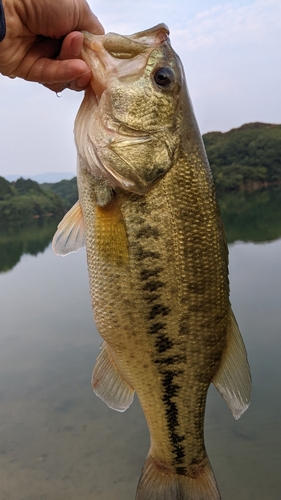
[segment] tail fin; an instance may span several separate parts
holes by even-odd
[[[136,500],[221,500],[221,498],[211,466],[208,459],[197,476],[192,478],[185,475],[179,475],[170,471],[165,467],[161,467],[161,464],[148,455],[140,478],[136,495]]]

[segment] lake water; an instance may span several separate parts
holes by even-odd
[[[55,225],[55,220],[35,222],[28,229],[9,228],[0,232],[0,308],[0,500],[133,500],[139,476],[149,445],[146,423],[137,399],[125,413],[113,412],[93,394],[90,383],[91,374],[101,341],[93,323],[84,250],[64,258],[55,257],[49,244]],[[231,301],[247,347],[253,380],[253,399],[250,407],[238,422],[234,420],[225,404],[213,388],[209,392],[205,425],[207,450],[224,500],[279,500],[281,488],[281,400],[280,396],[281,376],[281,300],[281,227],[280,192],[265,191],[250,196],[242,194],[224,197],[222,203],[230,244],[230,267]]]

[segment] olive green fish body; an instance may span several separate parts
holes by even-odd
[[[79,228],[83,227],[87,256],[92,302],[96,325],[104,341],[93,375],[92,388],[111,407],[123,412],[129,406],[136,390],[150,430],[151,446],[137,492],[137,500],[216,500],[220,498],[204,446],[204,415],[208,387],[213,381],[237,418],[248,406],[250,395],[250,378],[245,349],[229,303],[228,264],[227,248],[214,189],[213,181],[187,92],[180,61],[169,45],[166,26],[161,25],[148,31],[128,37],[111,34],[100,37],[88,36],[84,57],[87,62],[92,62],[98,83],[93,83],[95,94],[88,92],[78,114],[76,124],[76,141],[79,155],[78,184],[81,209]],[[59,228],[53,244],[57,253],[66,253],[81,246],[81,229],[73,231],[78,210],[77,205]],[[98,53],[98,62],[90,60],[90,50]],[[95,116],[95,130],[89,126],[90,116]]]
[[[122,214],[126,230],[129,256],[127,262],[116,261],[116,255],[103,255],[98,251],[100,234],[93,219],[89,232],[89,238],[97,242],[87,247],[93,306],[96,324],[101,335],[111,348],[123,374],[137,392],[149,424],[153,446],[159,459],[167,460],[167,454],[174,469],[183,470],[195,461],[204,456],[203,423],[206,394],[209,385],[219,365],[226,340],[227,323],[229,319],[228,285],[226,269],[226,248],[218,230],[216,205],[210,195],[207,199],[191,187],[194,180],[187,178],[184,157],[144,198],[137,195],[129,195],[115,200]],[[202,167],[202,182],[206,183],[206,191],[212,192],[212,185]],[[185,187],[190,182],[188,194]],[[202,217],[202,206],[206,215]],[[169,415],[174,416],[169,423]],[[83,207],[83,194],[81,200]]]

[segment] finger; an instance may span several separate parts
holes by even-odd
[[[46,84],[51,84],[60,83],[62,84],[83,78],[89,81],[91,76],[91,71],[85,62],[79,59],[61,60],[52,60],[45,58],[39,58],[34,64],[30,70],[26,79],[30,81],[34,81]]]
[[[73,58],[77,58],[80,56],[83,44],[84,37],[81,32],[72,32],[64,38],[60,53],[57,60],[68,60]],[[75,80],[60,83],[48,84],[44,84],[44,86],[57,93],[61,92],[67,88],[72,90],[79,91],[84,90],[88,85],[90,81],[91,77],[91,73],[90,69],[86,73],[80,74]],[[75,66],[76,70],[78,69],[75,61]]]
[[[32,81],[49,84],[70,82],[76,80],[85,75],[85,79],[90,78],[90,69],[86,63],[81,59],[68,59],[64,60],[54,59],[55,51],[61,50],[62,42],[57,40],[44,39],[32,47],[26,55],[17,69],[17,75],[29,81]],[[64,50],[66,55],[70,55],[71,58],[76,49],[77,51],[76,41],[72,40],[73,43],[67,43]],[[78,39],[78,43],[80,43],[79,38]]]
[[[39,0],[36,2],[25,2],[26,6],[26,16],[28,29],[34,34],[40,34],[47,38],[51,38],[55,39],[62,38],[74,30],[80,31],[85,30],[95,34],[103,34],[104,30],[102,25],[93,13],[85,0],[63,0],[49,1]],[[37,30],[40,25],[40,31]]]
[[[100,22],[99,21],[97,17],[93,15],[94,19],[89,20],[89,22],[84,25],[82,29],[89,32],[93,34],[99,35],[103,35],[105,32],[104,28]]]
[[[77,30],[84,30],[88,31],[93,34],[101,35],[105,33],[104,29],[102,25],[98,19],[93,13],[90,8],[88,4],[87,5],[87,9],[83,10],[83,14],[82,18],[80,18],[78,23],[76,27]]]
[[[55,83],[51,84],[43,83],[44,86],[49,89],[57,93],[61,93],[63,90],[68,89],[75,91],[80,91],[85,90],[88,86],[90,82],[91,78],[91,72],[88,73],[90,74],[84,74],[76,79],[75,79],[71,81],[60,83]]]
[[[82,49],[84,37],[82,33],[80,32],[74,31],[66,36],[63,41],[60,52],[59,56],[56,58],[59,60],[78,58],[80,58],[81,51]]]

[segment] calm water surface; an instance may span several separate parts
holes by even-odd
[[[92,393],[90,378],[101,341],[93,322],[90,304],[84,249],[65,258],[56,257],[48,244],[55,225],[52,221],[28,229],[3,231],[0,235],[0,308],[0,500],[133,500],[139,476],[149,445],[147,427],[137,399],[124,414],[112,411]],[[209,393],[206,417],[206,443],[209,456],[224,500],[279,500],[281,488],[281,434],[280,430],[281,412],[280,386],[281,382],[281,300],[281,235],[279,218],[276,214],[276,200],[270,217],[267,211],[269,203],[265,201],[259,217],[242,210],[240,201],[228,199],[223,203],[228,204],[230,221],[227,227],[231,242],[237,238],[251,240],[230,244],[230,267],[231,299],[247,348],[252,371],[254,391],[251,406],[238,422],[234,420],[225,404],[212,387]],[[246,223],[249,227],[250,238],[244,236]],[[275,241],[262,242],[271,238]],[[238,204],[241,213],[237,215]]]

